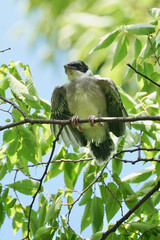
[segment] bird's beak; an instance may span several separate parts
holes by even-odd
[[[64,64],[65,71],[66,73],[72,71],[76,70],[76,68],[67,64],[65,66]]]

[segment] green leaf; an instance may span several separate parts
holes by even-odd
[[[26,80],[25,84],[27,88],[30,95],[35,96],[38,98],[38,94],[32,78],[32,77],[29,66],[27,65],[25,65],[25,67],[24,72],[26,76]]]
[[[83,182],[83,190],[92,182],[94,181],[95,173],[96,166],[94,165],[89,162],[88,162],[85,167],[84,171]]]
[[[15,212],[15,214],[13,218],[12,224],[14,231],[15,234],[23,225],[24,221],[24,215],[20,212]]]
[[[8,146],[6,150],[8,155],[12,156],[16,153],[18,148],[19,148],[20,144],[20,142],[18,138],[15,138],[15,140],[8,144]]]
[[[22,94],[24,97],[26,103],[29,103],[27,104],[33,108],[34,108],[38,110],[42,108],[41,107],[39,100],[37,96],[33,96],[29,94],[23,93]]]
[[[142,49],[142,45],[141,41],[137,38],[135,38],[134,43],[134,55],[136,59],[140,54]],[[133,70],[132,69],[132,71],[133,71]]]
[[[155,48],[156,42],[155,41],[155,37],[151,37],[153,38],[150,38],[150,42],[149,40],[147,40],[147,44],[146,44],[144,49],[143,52],[143,60],[147,59],[148,58],[154,54],[153,51],[154,50],[155,52]],[[151,46],[152,44],[152,48]]]
[[[102,232],[98,232],[92,235],[90,240],[100,240],[103,234]]]
[[[54,199],[48,210],[46,214],[45,222],[56,221],[54,220],[58,217],[62,204],[62,200],[61,195],[56,199]]]
[[[52,163],[51,167],[50,168],[46,177],[45,181],[47,181],[52,178],[57,176],[58,175],[63,171],[64,167],[64,162],[59,162],[61,163]]]
[[[127,70],[123,79],[125,82],[129,81],[135,73],[133,69],[128,66]],[[136,65],[136,58],[135,60],[131,62],[131,67],[132,65],[135,69]]]
[[[55,230],[53,227],[49,226],[45,226],[40,228],[39,228],[36,233],[34,238],[32,239],[35,240],[47,240],[45,239],[49,240],[52,240],[53,238],[53,237]]]
[[[157,211],[154,207],[153,202],[151,198],[147,199],[141,206],[141,214],[142,212],[148,215],[150,215],[152,212],[152,214],[156,214]]]
[[[94,196],[94,197],[91,202],[91,211],[92,225],[93,233],[98,232],[96,231],[101,231],[103,226],[104,209],[103,203],[101,198]]]
[[[39,98],[41,106],[45,109],[45,111],[49,112],[49,114],[51,110],[51,106],[50,102],[41,98]]]
[[[8,72],[8,66],[6,64],[2,64],[0,68],[0,80],[4,79],[6,76]]]
[[[39,212],[38,228],[42,227],[43,225],[44,227],[45,222],[47,207],[47,203],[45,200],[42,206],[42,207],[39,208],[40,211]]]
[[[154,175],[155,167],[154,165],[153,165],[149,167],[141,170],[137,172],[135,172],[131,174],[130,174],[122,179],[123,182],[134,183],[140,183],[144,181],[149,178],[153,173]]]
[[[155,39],[156,45],[156,49],[160,43],[160,32],[158,32],[158,34],[157,34]]]
[[[3,164],[5,165],[0,165],[0,179],[1,181],[6,174],[7,170],[7,164]]]
[[[4,222],[5,218],[5,214],[4,207],[1,201],[0,204],[0,228]]]
[[[83,212],[83,214],[81,222],[81,232],[83,232],[83,230],[87,228],[91,223],[91,202],[93,201],[89,200],[91,201],[87,201],[89,202],[87,203]]]
[[[109,235],[106,240],[120,240],[120,236],[117,236],[116,233],[112,232],[114,233],[109,234]],[[128,239],[127,238],[127,240],[128,240]]]
[[[136,113],[135,108],[135,107],[137,104],[135,100],[125,92],[121,89],[119,89],[119,90],[121,97],[122,101],[125,105],[125,108],[128,109],[132,109],[132,112],[135,113]]]
[[[121,173],[122,169],[122,162],[118,160],[114,159],[112,159],[112,167],[113,171],[117,173],[119,175]]]
[[[132,133],[134,132],[128,129],[126,131],[125,143],[124,141],[123,149],[127,149],[133,146],[138,143],[139,139],[139,134],[136,132]]]
[[[155,32],[155,26],[151,24],[145,23],[138,23],[140,24],[128,25],[125,26],[125,30],[133,34],[140,35],[148,35],[154,32]]]
[[[158,225],[148,223],[146,222],[134,222],[136,223],[132,223],[130,224],[131,228],[137,231],[141,231],[139,232],[143,233],[152,229],[156,228],[158,230],[159,229],[160,231],[160,227],[156,226]]]
[[[157,18],[160,17],[160,8],[151,8],[150,10],[149,8],[149,13],[153,18]]]
[[[92,192],[92,188],[89,188],[85,193],[82,198],[80,202],[79,201],[79,206],[81,206],[88,203],[88,202],[91,198]]]
[[[27,195],[31,195],[35,194],[35,193],[37,190],[39,186],[39,182],[38,182],[34,180],[25,179],[25,180],[18,181],[11,184],[8,184],[7,186],[22,193]]]
[[[128,47],[129,43],[128,39],[126,35],[125,35],[121,38],[120,39],[117,45],[113,59],[113,62],[112,69],[121,61],[124,59],[128,52]]]
[[[97,46],[93,49],[92,49],[90,53],[92,53],[92,52],[103,48],[107,48],[116,38],[120,32],[120,29],[117,29],[103,36]]]
[[[17,133],[18,133],[16,128],[14,128],[12,129],[6,130],[3,134],[3,141],[4,143],[8,143],[16,139],[17,137]]]
[[[107,184],[108,189],[103,186],[101,186],[101,193],[103,197],[104,200],[104,195],[103,195],[105,192],[106,197],[105,198],[105,208],[108,222],[113,218],[118,211],[120,207],[120,202],[118,202],[118,200],[120,201],[121,199],[121,195],[119,191],[114,183],[108,183],[108,186]],[[104,193],[102,193],[103,191]],[[107,190],[104,190],[105,189]]]
[[[7,208],[12,208],[15,204],[17,200],[15,197],[14,199],[13,199],[7,204]]]
[[[23,100],[25,100],[24,96],[21,94],[28,94],[28,90],[24,84],[23,84],[12,75],[10,73],[10,76],[8,78],[9,84],[12,91],[15,95],[17,97]]]
[[[3,202],[4,201],[5,201],[9,192],[9,188],[6,188],[3,193],[1,197]]]
[[[73,183],[74,173],[73,169],[74,163],[70,162],[69,162],[65,164],[64,165],[64,178],[65,184],[67,188],[73,189],[74,185]]]

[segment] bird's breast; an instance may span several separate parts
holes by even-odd
[[[104,94],[101,89],[96,83],[96,81],[92,80],[80,80],[82,81],[78,81],[69,83],[66,89],[68,104],[70,112],[74,114],[74,115],[78,115],[81,118],[86,118],[90,115],[94,115],[97,117],[101,116],[105,116],[107,115],[106,110],[106,100]]]

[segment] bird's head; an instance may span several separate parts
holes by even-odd
[[[65,71],[67,75],[69,80],[72,81],[79,79],[82,79],[87,77],[88,76],[92,75],[92,73],[88,66],[82,61],[76,60],[78,61],[73,61],[68,64],[64,65]]]

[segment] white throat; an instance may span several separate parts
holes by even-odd
[[[92,76],[93,75],[90,69],[88,69],[86,73],[85,73],[78,71],[73,71],[70,73],[68,73],[68,79],[71,81],[81,80],[85,79],[89,76]]]

